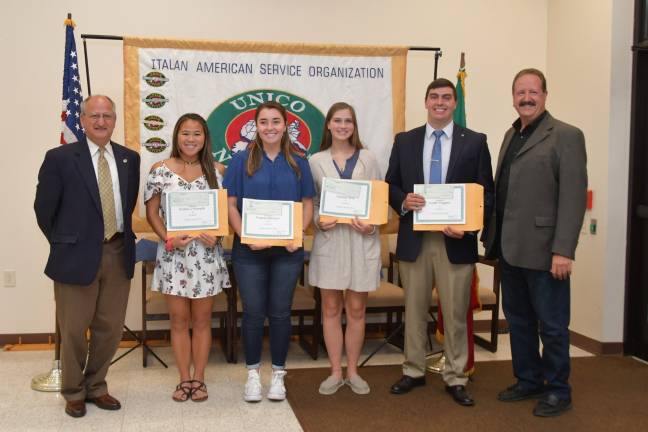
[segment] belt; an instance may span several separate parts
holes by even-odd
[[[114,235],[107,239],[104,239],[103,242],[104,244],[109,243],[118,239],[124,238],[123,237],[123,233],[121,232],[116,232]]]

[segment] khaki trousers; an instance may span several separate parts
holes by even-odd
[[[413,377],[425,376],[426,366],[428,314],[431,301],[433,287],[436,286],[443,309],[444,331],[444,346],[446,362],[442,377],[447,385],[465,385],[468,379],[464,372],[468,357],[466,317],[470,301],[470,291],[474,264],[452,264],[447,257],[444,236],[441,232],[424,233],[422,248],[415,262],[399,262],[399,272],[405,291],[405,361],[403,365],[403,374]]]
[[[121,339],[129,294],[130,282],[126,275],[123,260],[123,238],[118,238],[103,245],[103,252],[100,266],[95,280],[89,285],[76,285],[54,282],[57,319],[61,333],[62,394],[66,400],[80,400],[102,396],[108,392],[105,378],[111,361]],[[86,332],[90,329],[90,341],[86,340]]]

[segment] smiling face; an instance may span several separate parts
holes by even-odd
[[[104,146],[110,141],[116,122],[116,116],[111,102],[107,98],[100,96],[95,96],[87,99],[84,104],[84,111],[80,117],[80,121],[83,128],[88,139],[99,146]]]
[[[545,105],[547,96],[547,92],[543,90],[542,82],[540,78],[533,74],[525,74],[518,77],[513,84],[513,105],[519,115],[523,127],[531,123],[545,111]]]
[[[205,144],[205,132],[200,122],[190,119],[186,119],[180,126],[178,130],[177,140],[178,144],[178,150],[184,159],[190,161],[197,160]]]
[[[351,138],[355,129],[354,119],[350,110],[345,108],[335,112],[327,124],[327,128],[331,133],[333,140],[338,141],[349,141]]]
[[[286,122],[279,110],[272,108],[264,108],[259,111],[256,119],[257,133],[261,140],[264,146],[279,147],[286,128]]]
[[[425,100],[425,106],[428,112],[428,123],[435,129],[441,129],[447,125],[452,121],[454,111],[456,107],[456,101],[452,87],[438,87],[429,90]]]

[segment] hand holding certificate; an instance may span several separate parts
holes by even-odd
[[[478,184],[415,184],[413,192],[425,198],[425,205],[413,215],[414,230],[422,231],[444,231],[448,226],[462,231],[475,231],[481,229],[483,225],[483,187]]]
[[[461,184],[418,184],[414,186],[414,193],[423,196],[425,200],[425,204],[422,209],[414,213],[414,223],[421,224],[465,224],[465,185]]]
[[[322,181],[319,210],[320,221],[326,223],[334,221],[341,223],[352,224],[352,220],[361,220],[364,224],[379,225],[387,223],[388,213],[388,186],[386,182],[375,180],[352,180],[324,177]]]
[[[301,203],[290,201],[258,200],[243,198],[242,206],[241,243],[271,246],[281,246],[296,245],[301,246],[302,240],[302,228]]]
[[[222,189],[208,189],[206,190],[184,191],[173,191],[165,193],[165,203],[166,229],[169,236],[199,236],[204,233],[214,236],[228,235],[227,206],[227,191]]]
[[[371,197],[372,185],[371,181],[347,180],[324,177],[322,181],[322,187],[320,199],[320,215],[349,218],[368,219],[371,206]]]

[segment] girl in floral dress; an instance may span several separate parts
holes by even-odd
[[[171,342],[180,377],[180,381],[171,397],[176,401],[205,401],[208,397],[207,388],[204,382],[204,373],[211,345],[211,315],[215,296],[230,285],[228,273],[219,239],[206,233],[196,237],[184,236],[167,237],[165,221],[164,194],[171,191],[187,191],[219,188],[225,168],[213,160],[209,131],[205,120],[199,114],[183,114],[174,127],[171,157],[153,165],[148,177],[144,194],[148,222],[161,240],[158,245],[155,267],[151,289],[165,294],[170,316]],[[188,334],[191,322],[192,335]]]

